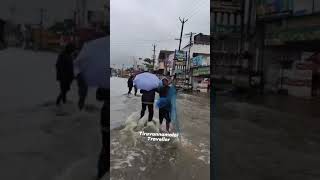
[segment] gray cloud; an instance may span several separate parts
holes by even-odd
[[[179,16],[189,18],[189,20],[184,27],[184,33],[192,32],[210,34],[210,0],[201,0],[197,1],[193,0],[113,0],[110,1],[111,9],[110,19],[111,35],[111,64],[122,65],[120,64],[131,65],[132,63],[132,57],[151,57],[152,53],[152,44],[157,44],[156,51],[156,56],[161,49],[173,50],[177,48],[179,43],[175,38],[179,38],[180,34],[181,23],[178,18]],[[188,42],[188,38],[183,38],[182,47]]]
[[[75,10],[76,0],[1,0],[0,9],[0,18],[7,19],[11,18],[10,7],[15,7],[15,11],[14,16],[15,21],[19,23],[39,23],[40,19],[39,15],[40,13],[40,8],[45,8],[46,10],[45,18],[46,24],[51,24],[55,21],[60,21],[66,18],[73,18],[73,10]],[[108,0],[87,0],[87,9],[92,10],[103,9],[104,2]]]

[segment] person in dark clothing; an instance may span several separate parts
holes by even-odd
[[[83,73],[79,73],[77,77],[78,91],[79,98],[78,103],[78,107],[81,111],[82,110],[85,104],[85,102],[87,95],[88,91],[88,87],[82,74]]]
[[[142,108],[140,116],[140,120],[144,115],[147,107],[148,107],[149,116],[148,117],[148,122],[152,121],[154,112],[153,107],[154,106],[155,94],[156,90],[155,89],[148,91],[144,90],[140,90],[140,92],[142,95]],[[146,123],[145,126],[147,123],[146,121]]]
[[[72,54],[75,49],[73,44],[69,43],[71,44],[66,45],[65,49],[63,50],[61,54],[59,54],[58,59],[56,64],[57,80],[60,84],[60,92],[58,96],[56,101],[56,105],[60,105],[61,99],[65,105],[66,101],[67,101],[67,93],[70,89],[70,87],[74,78],[73,65],[73,58]]]
[[[128,95],[131,94],[132,89],[134,85],[133,86],[133,81],[134,77],[135,76],[131,75],[128,80],[127,85],[128,83],[129,92],[128,90]]]
[[[110,122],[108,118],[109,117],[108,113],[110,108],[107,106],[110,105],[106,102],[109,102],[109,95],[110,91],[108,89],[102,88],[98,88],[96,94],[96,99],[103,102],[103,105],[101,111],[101,118],[100,122],[102,138],[102,146],[101,151],[99,156],[98,165],[97,178],[99,179],[103,177],[106,173],[110,171]]]
[[[159,117],[160,125],[162,125],[163,119],[166,119],[166,127],[167,131],[169,131],[170,123],[171,122],[170,115],[170,111],[171,107],[169,103],[167,106],[160,108],[159,109]],[[168,96],[169,90],[170,89],[169,85],[169,81],[167,79],[163,79],[162,81],[163,85],[157,92],[159,93],[160,98],[164,98]]]
[[[136,85],[134,85],[135,96],[137,96],[137,92],[138,90]]]

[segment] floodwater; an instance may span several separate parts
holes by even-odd
[[[9,48],[4,50],[0,51],[0,80],[2,83],[0,97],[0,115],[1,119],[0,132],[0,167],[2,170],[0,174],[0,179],[9,180],[69,180],[73,179],[82,180],[94,179],[96,175],[96,166],[99,152],[101,147],[100,130],[99,124],[101,103],[95,101],[95,91],[90,88],[88,96],[87,105],[84,111],[80,112],[77,107],[77,90],[76,83],[74,83],[68,95],[68,103],[59,108],[55,107],[55,99],[58,93],[58,87],[55,76],[55,66],[57,55],[56,53],[36,51],[30,51],[17,48]]]
[[[318,165],[320,162],[320,152],[319,114],[318,109],[320,104],[319,101],[307,100],[290,97],[270,95],[251,99],[241,100],[233,98],[220,96],[217,97],[216,109],[214,116],[217,118],[219,135],[216,152],[218,157],[217,163],[218,169],[217,173],[218,179],[236,179],[240,180],[255,179],[272,179],[276,180],[289,179],[320,179],[319,169]]]
[[[137,96],[131,95],[127,95],[126,79],[111,77],[111,111],[110,115],[111,119],[111,179],[116,180],[158,180],[167,179],[182,180],[201,179],[203,180],[210,179],[209,168],[210,156],[209,152],[210,148],[210,113],[209,100],[208,95],[196,95],[182,94],[178,93],[177,102],[177,114],[181,130],[179,138],[170,137],[168,142],[148,141],[148,138],[140,135],[139,131],[150,132],[158,132],[160,127],[158,119],[158,109],[155,107],[154,122],[150,122],[145,128],[143,124],[147,121],[148,111],[141,120],[138,121],[141,107],[141,93]]]

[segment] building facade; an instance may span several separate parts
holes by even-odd
[[[187,45],[182,49],[183,51],[187,52],[186,71],[186,77],[191,86],[192,86],[193,90],[198,90],[202,92],[207,92],[207,88],[209,84],[210,72],[210,37],[211,36],[200,33],[193,37],[193,41]]]
[[[256,47],[253,34],[255,33],[255,1],[243,0],[244,1],[236,0],[213,0],[211,4],[211,30],[212,46],[211,50],[213,66],[212,67],[212,77],[217,84],[221,82],[222,84],[227,83],[231,84],[249,86],[248,79],[253,71],[258,71],[258,69],[254,69],[253,65],[257,59],[255,59],[255,47]]]
[[[262,36],[261,41],[263,52],[260,56],[261,56],[265,82],[265,89],[272,92],[283,91],[294,96],[305,97],[320,96],[319,90],[320,85],[319,78],[320,74],[319,61],[319,49],[318,45],[320,42],[320,1],[312,0],[281,0],[275,1],[260,2],[257,6],[257,22],[261,27],[259,32]]]
[[[170,66],[169,58],[170,54],[173,54],[174,52],[175,51],[161,50],[160,51],[158,57],[158,67],[159,73],[164,74],[168,74]]]

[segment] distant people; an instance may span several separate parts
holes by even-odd
[[[60,85],[60,92],[58,96],[56,101],[56,105],[60,105],[61,101],[63,101],[64,105],[67,101],[67,94],[70,89],[70,87],[74,78],[73,65],[73,58],[72,54],[75,49],[74,45],[70,43],[71,44],[67,44],[64,50],[59,54],[58,59],[56,65],[57,81],[59,81]]]
[[[98,162],[98,168],[97,175],[98,179],[102,178],[110,169],[110,124],[108,112],[109,112],[108,101],[109,94],[109,90],[104,88],[98,88],[96,92],[96,99],[103,102],[103,105],[101,111],[101,118],[100,122],[102,138],[102,146]]]
[[[153,119],[154,110],[154,106],[155,94],[156,90],[152,90],[148,91],[144,90],[140,90],[140,92],[142,95],[142,108],[140,116],[140,120],[144,115],[147,107],[148,107],[149,116],[148,117],[148,121],[144,124],[147,125],[147,122],[151,122]]]
[[[169,102],[168,101],[165,105],[159,108],[159,116],[160,126],[162,125],[163,119],[166,119],[166,129],[169,133],[170,124],[171,120],[170,115],[171,107],[171,103]],[[169,92],[170,86],[169,88],[169,83],[168,79],[164,78],[162,81],[163,85],[164,86],[160,87],[158,91],[160,98],[167,98]]]
[[[137,92],[138,90],[136,85],[134,85],[134,88],[135,94],[133,95],[137,96]]]
[[[128,95],[131,94],[132,89],[134,85],[133,82],[134,76],[132,75],[131,74],[127,82],[128,88],[129,88]]]

